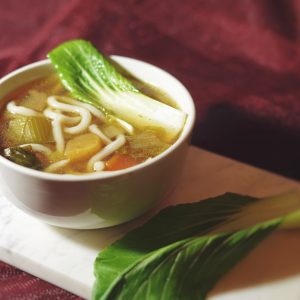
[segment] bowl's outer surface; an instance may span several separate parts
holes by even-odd
[[[112,57],[136,76],[155,85],[159,86],[171,96],[188,115],[187,122],[178,140],[166,151],[151,161],[126,170],[116,171],[112,174],[96,175],[85,175],[79,176],[50,174],[29,169],[20,166],[0,157],[0,176],[3,183],[5,196],[21,209],[35,217],[50,224],[63,227],[83,229],[107,227],[128,221],[144,213],[152,206],[163,198],[175,185],[180,176],[186,154],[195,116],[195,109],[191,96],[183,86],[173,77],[164,71],[151,65],[133,59],[122,57]],[[15,71],[3,78],[0,82],[0,99],[22,85],[53,72],[53,68],[49,61],[45,60],[27,66]]]

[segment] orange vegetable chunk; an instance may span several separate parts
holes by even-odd
[[[110,171],[118,170],[128,168],[137,164],[141,162],[128,155],[124,154],[116,153],[110,159],[106,161],[106,165],[105,170]]]

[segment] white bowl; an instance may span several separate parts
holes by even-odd
[[[186,123],[180,136],[176,142],[164,152],[151,160],[129,168],[111,173],[78,175],[65,175],[51,174],[30,169],[16,164],[0,156],[0,176],[4,195],[19,208],[29,214],[43,221],[53,225],[70,228],[82,229],[101,228],[123,223],[143,214],[156,203],[164,198],[166,194],[172,190],[179,178],[186,154],[195,118],[195,107],[191,96],[184,86],[170,74],[150,64],[126,57],[113,56],[113,59],[130,71],[135,76],[153,84],[169,94],[188,115]],[[9,74],[0,80],[0,99],[19,87],[23,85],[48,74],[54,70],[49,60],[44,60],[23,67]]]

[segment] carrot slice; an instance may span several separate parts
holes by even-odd
[[[128,168],[135,165],[141,162],[128,155],[124,154],[116,153],[110,159],[106,161],[105,168],[105,170],[110,171],[118,170]]]

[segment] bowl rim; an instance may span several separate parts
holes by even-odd
[[[137,172],[155,164],[169,155],[183,143],[188,139],[192,131],[195,122],[196,114],[196,110],[194,102],[191,95],[185,86],[175,77],[166,71],[152,64],[136,59],[124,56],[112,55],[111,58],[115,59],[119,62],[122,61],[130,63],[134,62],[143,65],[145,68],[154,70],[172,79],[185,95],[185,102],[187,101],[189,106],[190,112],[189,112],[184,126],[177,140],[167,149],[158,155],[149,160],[128,168],[120,170],[99,172],[76,175],[72,174],[58,174],[35,170],[19,165],[7,159],[0,155],[0,163],[13,170],[28,176],[51,181],[70,182],[85,181],[89,181],[102,179],[115,178]],[[50,59],[44,59],[21,67],[9,73],[0,79],[0,88],[3,83],[24,72],[28,72],[36,68],[41,68],[51,64]],[[175,102],[177,102],[175,98]]]

